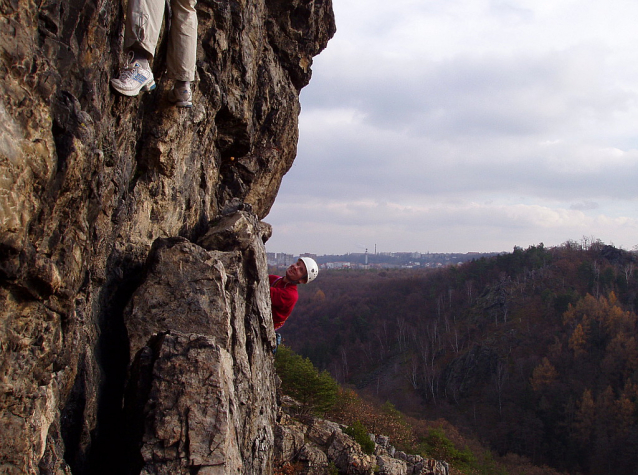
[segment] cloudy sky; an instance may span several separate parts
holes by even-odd
[[[336,254],[369,251],[464,252],[511,251],[514,246],[525,247],[543,242],[547,247],[591,236],[630,251],[638,242],[638,2],[630,0],[333,0],[338,32],[314,62],[312,82],[302,92],[298,155],[266,220],[273,225],[273,236],[266,245],[269,252]]]

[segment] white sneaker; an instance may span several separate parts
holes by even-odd
[[[178,107],[192,107],[192,93],[189,87],[184,87],[178,89],[174,87],[168,94],[168,100],[173,103]]]
[[[148,91],[154,90],[156,86],[152,71],[139,62],[129,58],[125,67],[120,71],[120,77],[111,79],[111,84],[114,89],[125,96],[137,96],[141,90]]]

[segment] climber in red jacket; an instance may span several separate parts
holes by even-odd
[[[305,284],[310,282],[316,278],[318,274],[318,268],[317,264],[312,258],[306,257],[301,257],[298,261],[288,267],[284,276],[269,275],[273,322],[275,330],[281,328],[291,313],[298,299],[297,284]]]

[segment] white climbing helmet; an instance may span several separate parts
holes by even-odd
[[[319,269],[317,264],[315,260],[309,257],[303,257],[299,258],[304,262],[307,272],[306,284],[309,283],[317,277]]]

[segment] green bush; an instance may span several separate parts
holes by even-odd
[[[370,438],[368,432],[361,422],[357,420],[353,424],[353,425],[346,428],[344,432],[355,440],[361,447],[364,453],[369,454],[374,454],[375,445],[374,441]]]
[[[383,404],[382,409],[384,412],[393,418],[398,422],[404,424],[405,422],[405,417],[396,407],[393,403],[388,400]]]
[[[439,428],[429,429],[427,436],[423,438],[420,446],[420,450],[423,456],[428,457],[445,460],[464,473],[468,473],[484,475],[507,475],[507,470],[497,465],[493,458],[492,454],[488,451],[482,454],[480,458],[475,455],[470,448],[466,446],[462,449],[458,449],[454,444],[445,434],[443,430]]]
[[[275,364],[276,370],[282,382],[282,391],[298,401],[313,412],[323,414],[333,406],[336,400],[339,387],[337,383],[327,371],[319,372],[308,358],[303,358],[284,345],[280,345],[275,356]]]
[[[453,442],[448,439],[443,430],[437,428],[429,430],[428,435],[423,439],[423,443],[421,450],[434,457],[440,459],[453,463],[456,467],[471,468],[475,468],[478,464],[475,456],[470,449],[466,447],[460,451]]]

